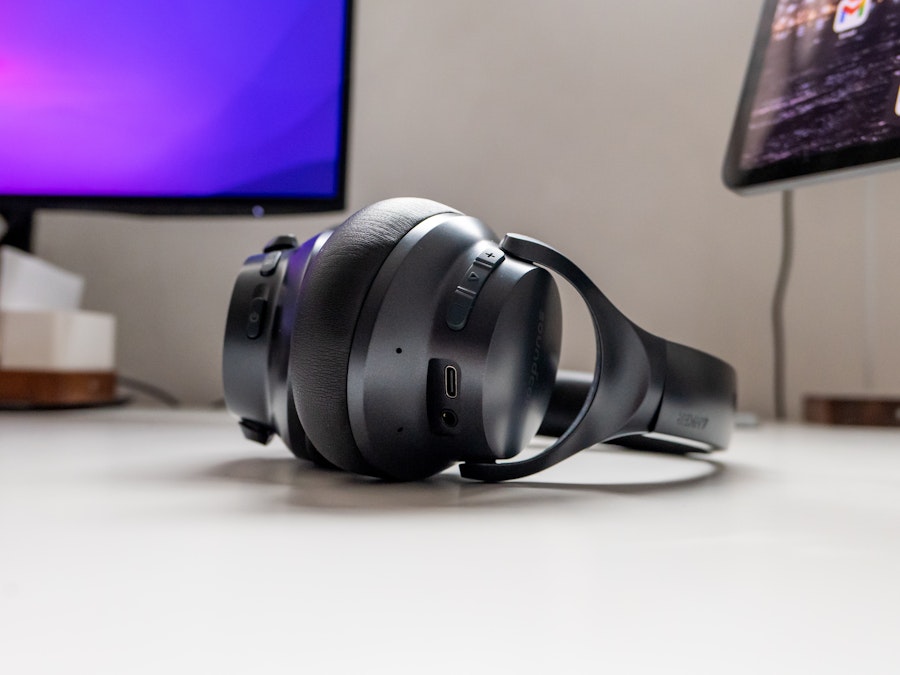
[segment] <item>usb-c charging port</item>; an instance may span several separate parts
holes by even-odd
[[[459,375],[457,367],[452,365],[447,365],[444,370],[444,377],[445,393],[448,398],[453,399],[457,398],[459,391]]]

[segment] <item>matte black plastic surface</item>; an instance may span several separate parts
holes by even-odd
[[[598,442],[612,442],[647,450],[684,452],[725,447],[729,440],[734,409],[735,371],[714,356],[649,335],[622,315],[575,264],[547,245],[526,237],[507,235],[498,249],[495,234],[481,222],[425,200],[391,200],[366,211],[335,241],[328,231],[294,249],[277,248],[278,256],[251,255],[237,278],[228,315],[223,366],[226,400],[248,438],[264,443],[276,432],[297,456],[360,473],[396,480],[425,478],[459,461],[461,475],[490,482],[528,476]],[[548,268],[571,283],[586,301],[594,324],[597,359],[592,376],[564,374],[557,378],[562,319],[558,290]],[[472,302],[462,326],[447,321],[448,310],[459,287],[472,288]],[[559,436],[545,452],[525,460],[512,461],[537,432]],[[487,255],[498,259],[484,278],[469,279]],[[312,276],[330,291],[317,298],[309,273],[319,262],[320,272]],[[382,217],[389,226],[371,233],[368,212]],[[328,446],[323,453],[310,441],[310,425]],[[329,332],[320,329],[329,316],[336,318]],[[334,284],[347,273],[356,281]],[[322,372],[304,371],[309,360]],[[318,396],[325,386],[335,395]],[[321,256],[334,241],[332,255]]]
[[[406,234],[424,220],[437,214],[458,214],[453,208],[425,199],[402,198],[382,201],[360,210],[339,227],[310,264],[304,279],[290,342],[290,381],[299,417],[309,439],[328,460],[341,468],[361,474],[388,477],[361,454],[348,412],[348,369],[351,358],[351,350],[364,304],[372,297],[376,303],[380,293],[373,288],[375,279]]]
[[[288,381],[288,368],[290,341],[299,289],[309,263],[332,233],[326,231],[309,240],[296,249],[277,249],[278,256],[273,267],[270,263],[272,252],[252,256],[247,259],[235,282],[227,317],[223,353],[223,381],[226,403],[230,411],[241,419],[243,430],[253,429],[255,441],[267,443],[272,434],[278,434],[296,456],[306,459],[320,459],[310,454],[302,427],[298,424]],[[287,236],[280,240],[284,244],[297,241]]]
[[[506,463],[465,463],[460,468],[462,476],[485,481],[499,481],[523,477],[544,469],[594,444],[639,436],[647,449],[666,449],[681,436],[691,442],[705,439],[707,431],[724,445],[732,427],[734,374],[730,367],[714,357],[667,342],[642,330],[622,315],[577,266],[559,252],[534,239],[517,235],[507,235],[500,246],[511,256],[536,263],[555,271],[572,284],[586,302],[593,321],[597,353],[594,375],[579,413],[555,443],[535,457]],[[661,411],[665,411],[665,429],[676,432],[657,443],[652,437]],[[705,390],[702,382],[691,382],[694,369],[704,370],[713,365]],[[719,415],[714,422],[708,418],[706,426],[678,423],[682,419],[705,419],[710,415]],[[664,392],[672,353],[670,395],[664,403]],[[692,385],[702,385],[698,392]]]
[[[536,431],[548,403],[558,358],[560,322],[559,301],[551,275],[531,264],[505,259],[479,285],[466,325],[458,330],[446,324],[447,309],[456,291],[481,254],[490,253],[499,258],[495,234],[474,218],[441,214],[419,224],[400,241],[377,275],[357,323],[348,377],[348,401],[353,434],[365,459],[391,478],[407,480],[428,476],[455,462],[475,459],[483,461],[513,456],[522,450]],[[453,401],[439,396],[445,386],[440,368],[450,363],[457,368],[459,393]],[[446,410],[452,415],[452,429],[439,417]]]

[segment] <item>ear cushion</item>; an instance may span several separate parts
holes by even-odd
[[[381,476],[379,471],[363,458],[352,435],[348,410],[347,387],[348,366],[356,323],[369,289],[382,265],[397,243],[416,225],[435,214],[460,214],[450,207],[425,199],[399,198],[379,202],[357,212],[335,231],[309,265],[301,288],[292,336],[289,376],[300,421],[309,440],[328,461],[343,469],[366,475]]]

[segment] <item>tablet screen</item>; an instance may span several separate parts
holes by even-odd
[[[724,164],[723,175],[726,185],[738,191],[789,186],[828,175],[890,164],[900,156],[900,0],[766,0]]]

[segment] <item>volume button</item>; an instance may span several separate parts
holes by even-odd
[[[465,327],[477,297],[492,272],[505,259],[505,254],[498,247],[489,247],[481,252],[467,269],[464,277],[454,291],[447,311],[446,322],[450,330],[459,331]]]

